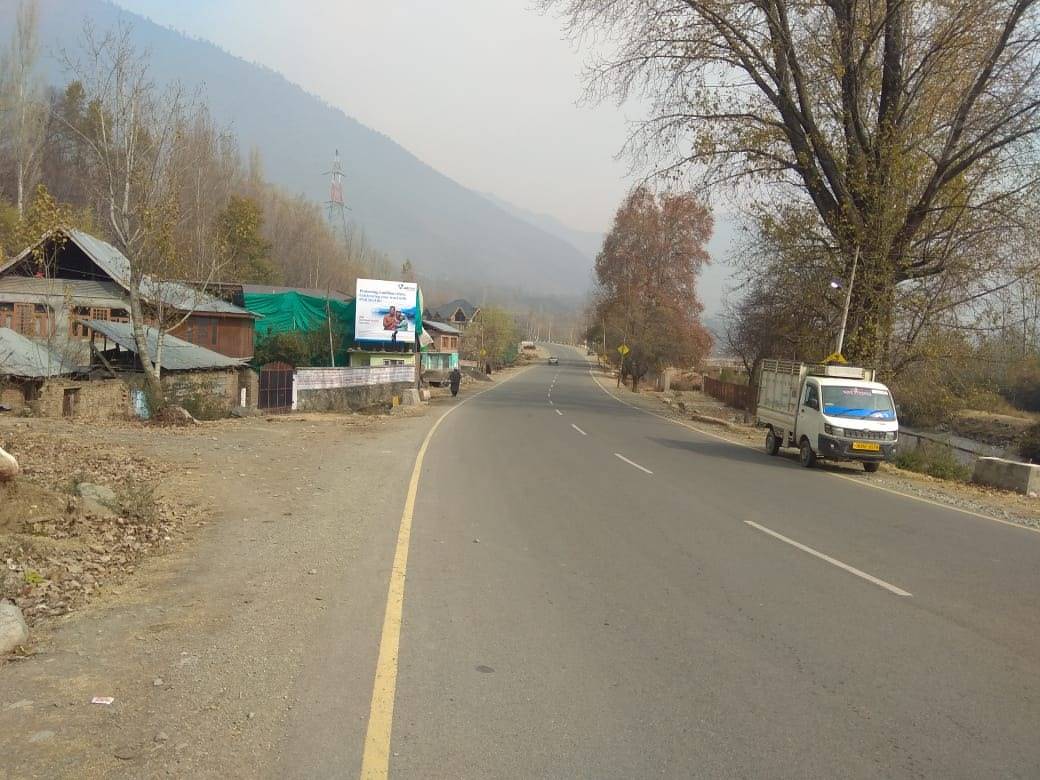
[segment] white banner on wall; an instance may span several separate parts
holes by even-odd
[[[417,319],[421,316],[417,306],[418,288],[417,283],[379,280],[357,279],[356,292],[355,341],[366,341],[414,343]]]

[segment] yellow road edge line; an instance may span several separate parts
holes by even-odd
[[[936,507],[953,511],[969,516],[1040,534],[1040,529],[956,506],[891,488],[874,484],[846,475],[823,471],[823,475],[844,480],[861,487],[877,490]],[[649,410],[620,398],[603,385],[590,366],[589,373],[595,384],[610,397],[616,401],[639,411],[721,441],[758,452],[757,447],[740,441],[736,441],[690,424]]]
[[[405,581],[414,511],[425,454],[434,435],[443,420],[454,411],[480,395],[495,389],[528,370],[528,366],[491,387],[477,393],[446,410],[434,423],[426,435],[417,453],[410,480],[398,533],[388,589],[387,602],[382,629],[360,775],[363,780],[381,780],[388,777],[391,737],[398,671],[398,660],[404,601]]]

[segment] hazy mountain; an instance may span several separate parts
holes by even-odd
[[[340,149],[346,174],[345,189],[352,219],[378,248],[412,260],[421,275],[442,288],[453,288],[460,294],[495,299],[495,290],[507,290],[514,296],[577,298],[587,288],[591,263],[586,255],[560,237],[510,213],[431,168],[388,137],[365,126],[268,69],[241,60],[204,41],[192,39],[123,10],[103,0],[41,0],[40,41],[47,54],[44,65],[51,83],[62,84],[67,80],[56,55],[61,50],[77,47],[86,17],[101,31],[123,21],[132,23],[137,45],[150,51],[153,75],[161,82],[176,79],[187,85],[202,85],[214,115],[234,128],[245,151],[254,146],[262,152],[267,177],[293,192],[303,192],[318,202],[327,201],[328,182],[322,173],[329,170],[334,150]],[[0,39],[8,40],[17,3],[0,1]]]
[[[600,251],[605,236],[603,233],[577,230],[565,224],[551,215],[534,212],[514,205],[491,193],[483,193],[489,200],[504,211],[537,227],[542,230],[567,242],[576,248],[593,262]]]

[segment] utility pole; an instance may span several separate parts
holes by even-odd
[[[330,366],[334,368],[335,366],[335,358],[333,338],[333,331],[331,315],[330,296],[331,292],[330,283],[327,287],[326,300],[325,298],[328,330],[330,357]]]
[[[857,244],[854,255],[852,268],[843,309],[841,324],[837,340],[836,354],[841,355],[843,347],[845,334],[850,306],[852,293],[855,281],[860,249]]]

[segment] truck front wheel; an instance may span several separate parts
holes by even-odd
[[[812,468],[816,465],[817,457],[813,451],[809,442],[808,439],[802,439],[800,446],[800,460],[802,465],[807,468]]]
[[[872,462],[868,461],[863,463],[864,470],[868,473],[875,473],[879,470],[880,466],[880,462]]]
[[[767,431],[765,447],[768,455],[773,456],[777,455],[781,445],[781,441],[776,435],[773,429],[771,428]]]

